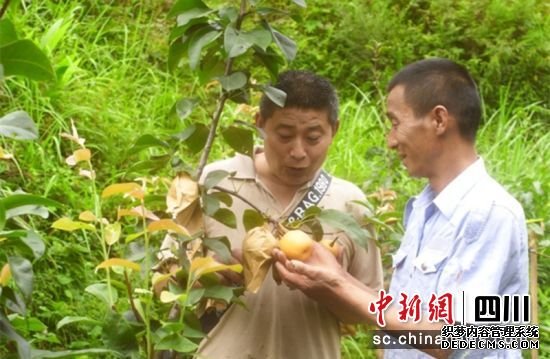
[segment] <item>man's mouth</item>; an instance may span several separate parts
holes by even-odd
[[[287,167],[287,169],[289,172],[300,173],[298,172],[303,172],[308,169],[307,168],[307,167]]]

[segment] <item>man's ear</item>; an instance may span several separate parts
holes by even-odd
[[[446,107],[441,105],[438,105],[433,108],[432,113],[432,120],[435,127],[436,133],[437,135],[441,135],[447,132],[451,123],[450,115]]]
[[[338,131],[340,122],[339,123],[339,119],[338,118],[334,124],[332,124],[332,137],[334,137]]]
[[[255,124],[257,128],[263,128],[265,124],[265,121],[259,112],[255,114]]]

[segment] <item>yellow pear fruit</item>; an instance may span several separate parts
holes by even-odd
[[[341,248],[340,244],[336,241],[328,239],[322,239],[320,242],[323,246],[327,248],[335,257],[339,257],[338,256],[341,250]]]
[[[279,247],[288,259],[294,259],[304,261],[308,259],[312,253],[314,241],[309,235],[304,232],[300,230],[291,230],[284,234],[279,241]]]

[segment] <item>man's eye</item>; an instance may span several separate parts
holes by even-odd
[[[312,143],[319,141],[321,137],[319,136],[315,137],[309,137],[306,139],[310,142],[314,142]]]

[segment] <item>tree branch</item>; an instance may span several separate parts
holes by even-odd
[[[5,0],[3,4],[1,9],[0,10],[0,19],[1,19],[7,10],[8,6],[9,6],[10,0]]]
[[[238,198],[247,204],[251,207],[258,212],[271,223],[275,225],[277,227],[280,225],[278,221],[274,219],[261,210],[259,208],[237,192],[223,188],[224,187],[215,186],[211,188],[221,192],[226,193],[237,198]]]
[[[128,296],[130,304],[132,311],[138,322],[144,322],[144,320],[139,313],[132,299],[132,289],[126,269],[124,272],[124,277]]]
[[[218,99],[216,109],[212,118],[212,122],[204,149],[201,155],[196,175],[197,180],[199,180],[205,167],[215,139],[218,125],[222,114],[225,103],[228,98],[228,93],[222,88],[220,96]],[[246,10],[246,0],[241,0],[240,10],[239,15],[236,21],[235,30],[241,30],[242,22],[247,13]],[[229,58],[226,64],[224,75],[227,76],[231,73],[234,61],[234,58]]]

